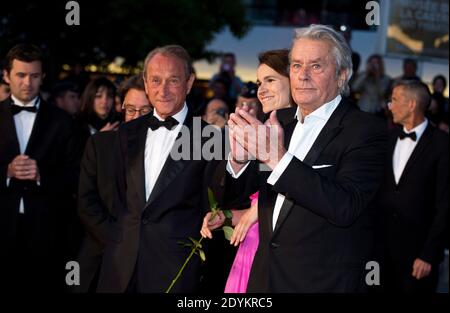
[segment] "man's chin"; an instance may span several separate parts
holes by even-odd
[[[22,96],[19,100],[24,103],[27,103],[31,101],[36,98],[37,95],[32,96],[28,95],[24,96]]]

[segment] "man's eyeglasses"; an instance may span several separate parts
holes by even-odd
[[[138,111],[140,114],[141,115],[145,115],[151,112],[152,110],[152,108],[148,106],[140,109],[136,109],[136,107],[132,105],[126,104],[124,104],[123,107],[127,115],[134,116]]]

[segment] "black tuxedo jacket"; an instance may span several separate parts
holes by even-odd
[[[165,163],[149,198],[145,200],[145,184],[144,153],[148,127],[147,123],[152,114],[140,118],[122,125],[118,132],[118,162],[116,167],[118,172],[116,196],[117,222],[112,224],[112,232],[104,253],[98,287],[98,292],[122,292],[126,291],[149,292],[164,292],[174,278],[190,252],[188,248],[181,246],[178,241],[188,241],[188,237],[199,239],[202,219],[208,209],[207,186],[217,163],[218,162],[192,158],[194,148],[198,156],[208,138],[199,138],[200,133],[194,130],[195,122],[198,130],[202,130],[207,124],[203,122],[194,121],[190,112],[185,121],[190,140],[189,155],[189,160],[174,160],[170,154]],[[192,292],[197,289],[199,280],[199,258],[195,256],[186,267],[183,274],[175,286],[172,292]],[[213,134],[221,136],[217,130]],[[179,149],[175,144],[173,149]]]
[[[245,197],[259,189],[258,212],[260,243],[254,259],[247,290],[249,292],[284,292],[305,293],[340,292],[356,292],[364,290],[365,264],[369,261],[372,247],[372,222],[368,205],[380,184],[382,176],[387,135],[384,125],[376,118],[360,111],[343,99],[320,133],[303,162],[294,157],[274,186],[266,183],[271,172],[259,172],[259,163],[255,162],[237,179],[227,176],[226,187],[226,198],[233,199],[244,189]],[[277,116],[285,131],[285,145],[287,149],[297,121],[294,117],[297,108],[277,110]],[[272,227],[273,208],[279,192],[286,197],[282,207],[274,231]],[[331,166],[313,169],[313,165],[329,165]],[[259,182],[252,186],[251,182]]]
[[[80,218],[86,230],[86,235],[78,256],[78,261],[80,265],[80,273],[81,279],[80,285],[75,291],[84,292],[88,291],[91,283],[96,273],[100,266],[103,250],[108,240],[110,223],[114,221],[117,215],[113,213],[113,208],[115,188],[115,160],[114,153],[116,144],[117,132],[99,132],[90,137],[87,142],[81,163],[78,197],[78,210]]]
[[[23,264],[23,255],[28,258],[27,262],[38,265],[44,263],[52,271],[56,270],[56,266],[51,266],[55,260],[65,254],[65,229],[72,212],[67,212],[75,190],[76,172],[76,165],[73,158],[72,133],[72,120],[68,114],[58,108],[49,105],[41,99],[39,109],[36,116],[25,154],[37,161],[41,179],[39,185],[34,181],[25,181],[12,178],[7,186],[7,166],[20,152],[13,115],[10,108],[11,97],[0,103],[0,204],[1,210],[0,226],[1,260],[9,265],[0,269],[13,276],[18,273],[10,269],[18,264]],[[19,214],[19,205],[22,197],[24,202],[25,214]],[[43,267],[38,271],[35,267],[34,272],[49,274]],[[60,270],[64,272],[64,265],[58,264]],[[20,253],[22,261],[16,258]],[[62,275],[59,281],[64,282]],[[49,278],[42,283],[49,282]]]
[[[393,154],[400,129],[393,130],[390,134],[386,169],[382,186],[377,196],[377,205],[380,216],[380,238],[385,258],[411,274],[413,262],[416,258],[420,258],[432,265],[432,269],[438,269],[439,264],[443,257],[444,247],[446,238],[444,229],[448,226],[449,186],[449,148],[448,135],[442,131],[429,124],[417,144],[407,163],[398,183],[396,184],[393,171]]]

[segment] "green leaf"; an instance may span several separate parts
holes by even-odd
[[[211,211],[215,212],[213,210],[217,208],[218,204],[212,191],[209,187],[208,190],[208,198],[210,206]]]
[[[206,258],[204,251],[200,249],[201,250],[197,250],[199,251],[199,255],[202,261],[205,262]]]
[[[233,229],[232,227],[228,226],[223,226],[222,229],[224,231],[224,235],[227,240],[230,241],[234,230]]]
[[[202,248],[202,244],[200,242],[196,240],[191,237],[189,237],[189,238],[193,244],[194,244],[195,248]]]
[[[232,210],[222,210],[223,213],[226,218],[231,219],[232,219],[233,215],[231,211]]]

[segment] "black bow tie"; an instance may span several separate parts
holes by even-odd
[[[11,104],[11,111],[14,116],[22,111],[26,111],[35,113],[37,112],[37,108],[34,104],[34,106],[19,106],[15,104]]]
[[[407,133],[402,130],[399,134],[398,136],[400,140],[402,140],[406,138],[407,137],[409,137],[412,141],[416,141],[417,137],[416,133],[415,132]]]
[[[159,128],[160,127],[164,127],[168,129],[168,130],[172,130],[173,127],[179,124],[179,122],[175,119],[173,117],[169,117],[163,121],[161,121],[157,118],[155,116],[151,116],[148,120],[148,127],[152,129],[153,131]]]

